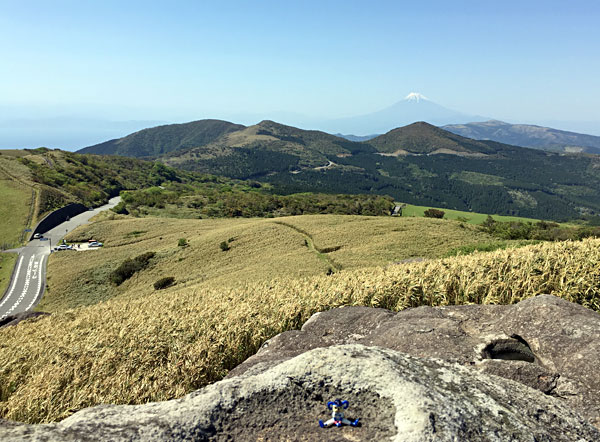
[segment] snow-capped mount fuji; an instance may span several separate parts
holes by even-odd
[[[417,92],[411,92],[406,96],[404,100],[409,101],[416,101],[417,103],[421,100],[428,100],[428,98],[421,94]]]
[[[327,121],[320,125],[319,129],[332,133],[336,133],[360,135],[378,134],[385,133],[393,129],[419,121],[424,121],[437,126],[449,124],[458,124],[490,119],[485,117],[467,114],[444,107],[430,100],[420,92],[411,92],[402,100],[384,109],[369,114]]]

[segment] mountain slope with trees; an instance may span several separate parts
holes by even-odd
[[[600,157],[593,155],[550,152],[504,144],[487,140],[478,141],[460,136],[423,122],[399,128],[364,142],[354,142],[319,131],[308,131],[264,120],[259,124],[226,133],[207,143],[186,149],[169,146],[170,153],[160,156],[158,160],[169,166],[190,171],[214,174],[242,180],[251,179],[271,183],[278,193],[317,192],[390,195],[397,201],[443,208],[557,220],[575,219],[600,213]]]
[[[142,158],[159,156],[177,150],[207,144],[227,133],[243,129],[244,126],[224,121],[207,119],[183,124],[175,124],[159,126],[139,131],[122,138],[109,141],[81,149],[79,153],[110,155],[116,155]]]

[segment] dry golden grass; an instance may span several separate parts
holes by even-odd
[[[93,238],[104,242],[105,248],[88,252],[70,252],[53,254],[49,260],[48,290],[37,310],[54,312],[83,305],[89,305],[118,296],[133,298],[142,297],[154,292],[153,283],[162,277],[175,276],[178,288],[202,286],[212,288],[237,286],[281,276],[294,279],[327,273],[330,269],[368,267],[376,266],[416,256],[442,257],[448,250],[461,244],[487,241],[492,238],[470,226],[462,227],[456,222],[428,219],[411,219],[330,215],[261,219],[182,220],[177,219],[147,218],[139,219],[105,215],[101,220],[72,232],[66,239],[84,241]],[[157,253],[150,268],[136,275],[117,288],[107,283],[110,272],[127,258],[132,258],[148,251]],[[311,238],[289,226],[299,226],[312,237],[317,248],[341,246],[340,251],[324,254],[319,253],[310,245]],[[219,244],[232,238],[230,251],[222,252]],[[190,246],[184,248],[176,246],[180,237],[187,239]]]
[[[346,269],[359,268],[384,264],[416,257],[431,258],[441,257],[452,249],[466,244],[483,243],[494,241],[492,237],[473,226],[445,220],[433,219],[399,218],[331,215],[307,216],[278,218],[278,220],[309,233],[319,249],[340,248],[327,254],[334,262],[339,263]]]
[[[130,298],[143,297],[154,292],[153,284],[162,277],[171,276],[175,277],[178,289],[206,284],[218,287],[234,284],[241,284],[282,275],[288,275],[294,278],[326,273],[328,267],[307,249],[301,234],[267,220],[179,220],[155,218],[100,221],[78,230],[66,237],[86,241],[91,238],[103,241],[105,245],[102,249],[85,252],[54,253],[49,260],[48,282],[49,290],[38,306],[38,310],[54,312],[82,305],[88,305],[118,296]],[[149,268],[135,275],[116,288],[109,283],[109,274],[127,258],[132,258],[148,251],[156,252]],[[220,243],[232,239],[230,250],[225,252],[220,249]],[[188,247],[178,247],[180,237],[188,240]],[[164,293],[176,290],[170,287]]]
[[[62,419],[78,409],[100,403],[140,403],[177,397],[223,377],[227,371],[254,353],[265,340],[282,331],[297,328],[315,312],[343,305],[364,305],[398,310],[413,306],[479,303],[511,303],[542,293],[554,294],[596,310],[600,310],[600,240],[589,239],[581,242],[548,243],[517,249],[445,259],[433,259],[418,263],[389,265],[367,269],[345,270],[330,276],[322,275],[302,278],[285,276],[237,285],[182,285],[140,296],[123,294],[106,302],[57,313],[39,320],[0,330],[0,417],[31,422],[45,422]],[[126,241],[124,234],[133,224],[115,220],[115,240],[105,251],[88,253],[116,254]],[[88,227],[100,233],[104,227],[99,224]],[[61,256],[57,255],[50,267],[56,267]],[[187,232],[188,238],[194,248],[194,237]],[[174,246],[173,239],[168,239],[169,248]],[[206,235],[212,226],[206,223]]]

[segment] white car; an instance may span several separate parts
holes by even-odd
[[[43,235],[39,233],[35,233],[33,236],[33,239],[38,239],[43,238]]]
[[[103,243],[96,241],[90,243],[89,242],[88,247],[102,247],[103,245]]]
[[[54,248],[54,250],[58,251],[67,250],[73,250],[73,247],[65,244],[63,244]]]

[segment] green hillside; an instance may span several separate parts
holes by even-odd
[[[207,153],[216,149],[214,144],[161,159],[171,166],[220,174],[239,179],[253,178],[273,184],[276,190],[283,193],[320,192],[390,195],[398,201],[419,205],[449,209],[562,221],[600,213],[600,158],[592,155],[562,154],[517,147],[490,141],[473,141],[424,123],[418,123],[401,128],[366,143],[355,143],[311,131],[312,139],[304,141],[304,131],[296,131],[293,143],[280,137],[277,142],[255,139],[250,142],[237,131],[222,139],[221,155]]]
[[[244,126],[219,120],[208,119],[181,124],[164,125],[139,131],[122,138],[109,141],[81,149],[79,153],[128,156],[141,158],[146,157],[156,157],[177,150],[207,144],[225,134],[243,129]]]
[[[321,132],[303,130],[269,121],[264,121],[256,125],[225,133],[204,144],[186,149],[179,148],[177,138],[168,146],[158,145],[155,150],[171,150],[158,159],[169,166],[190,171],[214,174],[241,180],[252,179],[271,183],[277,193],[320,192],[332,193],[389,195],[396,200],[411,204],[457,210],[562,221],[600,214],[600,157],[594,155],[554,153],[508,145],[492,141],[478,141],[459,136],[423,122],[396,129],[366,142],[354,142]],[[161,137],[162,142],[169,139],[166,131]],[[157,134],[164,129],[155,128]]]

